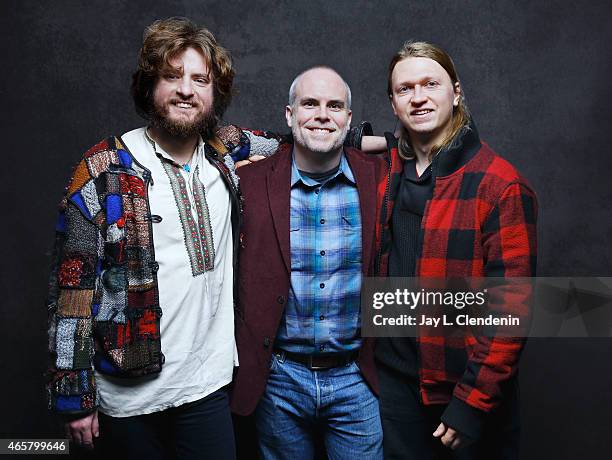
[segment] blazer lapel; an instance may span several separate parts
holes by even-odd
[[[375,231],[376,207],[376,192],[375,167],[374,163],[361,158],[356,152],[351,149],[345,149],[346,155],[356,180],[359,197],[362,226],[362,273],[367,276],[371,265],[371,261]]]
[[[291,273],[290,244],[290,233],[289,229],[290,217],[291,168],[292,162],[291,145],[285,144],[280,147],[275,159],[278,159],[267,172],[267,191],[274,228],[282,257],[286,267],[287,273]]]

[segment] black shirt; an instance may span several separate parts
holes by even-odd
[[[421,223],[427,201],[432,198],[434,183],[430,164],[420,177],[416,174],[416,160],[405,160],[403,166],[402,177],[392,211],[391,228],[392,241],[389,257],[389,277],[415,277],[417,251],[420,243]],[[375,354],[377,360],[405,375],[418,379],[418,361],[416,340],[413,338],[397,337],[378,339]]]

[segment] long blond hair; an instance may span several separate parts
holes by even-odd
[[[393,57],[389,65],[388,72],[388,95],[391,100],[392,96],[392,74],[395,67],[400,61],[410,57],[419,57],[432,59],[443,67],[448,74],[454,87],[459,80],[454,64],[450,56],[443,50],[439,47],[430,43],[421,41],[407,41]],[[430,158],[443,149],[451,145],[463,128],[467,126],[470,118],[468,109],[462,93],[459,100],[458,106],[454,108],[449,132],[438,144],[434,145],[429,154]],[[409,134],[404,126],[402,126],[398,144],[398,148],[400,156],[405,159],[412,159],[416,157],[411,142]]]

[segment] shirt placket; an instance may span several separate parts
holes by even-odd
[[[320,342],[320,338],[325,336],[323,329],[324,312],[322,310],[325,303],[324,301],[328,287],[326,284],[327,279],[326,272],[321,254],[326,249],[322,248],[325,243],[324,232],[324,227],[327,223],[327,218],[325,210],[325,184],[315,187],[311,192],[313,199],[313,208],[315,211],[315,227],[313,247],[314,250],[312,255],[315,259],[314,263],[315,285],[314,287],[316,292],[313,311],[313,327],[315,352],[325,352],[325,348],[326,344]]]

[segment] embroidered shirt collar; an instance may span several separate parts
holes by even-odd
[[[293,187],[299,182],[300,182],[309,187],[322,185],[319,182],[301,173],[297,167],[294,157],[292,153],[292,166],[291,187]],[[332,180],[341,175],[343,175],[346,179],[354,184],[356,183],[355,179],[347,160],[344,151],[342,153],[338,170],[329,180]]]
[[[179,165],[158,143],[152,139],[149,133],[148,128],[145,128],[144,133],[146,139],[151,145],[154,151],[158,158],[166,160],[177,166],[182,167],[182,165]],[[198,142],[193,155],[193,164],[197,161],[200,155],[204,153],[205,144],[201,136],[198,136]]]

